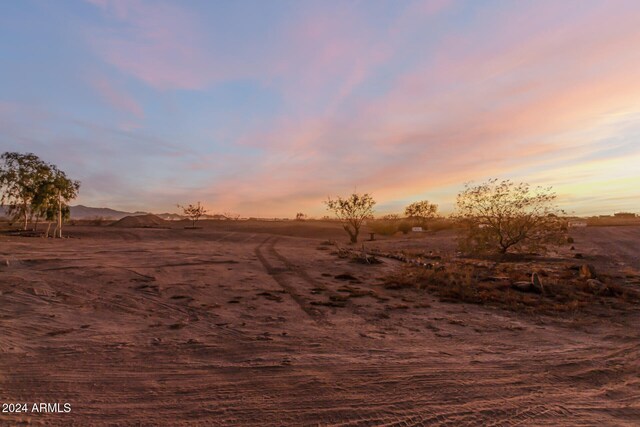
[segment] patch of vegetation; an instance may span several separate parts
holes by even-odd
[[[54,236],[62,238],[62,227],[63,221],[69,218],[70,212],[68,202],[76,198],[80,187],[80,182],[68,178],[65,173],[56,166],[43,161],[33,153],[4,152],[0,157],[0,206],[5,207],[10,217],[14,220],[20,220],[23,226],[23,230],[27,232],[29,221],[34,225],[33,229],[37,232],[37,226],[40,219],[48,221],[47,237],[52,222],[57,220],[57,224]]]
[[[500,181],[493,179],[474,187],[468,185],[457,197],[457,211],[456,216],[463,229],[459,240],[460,248],[465,252],[475,254],[496,252],[500,253],[530,251],[543,251],[547,244],[558,244],[566,242],[566,221],[558,216],[560,212],[554,204],[556,196],[549,188],[532,188],[526,183],[514,183],[508,180]]]
[[[573,313],[595,305],[605,305],[614,306],[618,303],[640,303],[640,292],[619,285],[604,277],[596,281],[581,276],[575,268],[549,274],[541,270],[535,273],[542,277],[543,290],[538,293],[531,291],[520,291],[513,286],[532,281],[531,273],[525,265],[515,263],[489,264],[447,263],[445,269],[429,269],[406,266],[400,271],[385,278],[383,286],[388,289],[400,289],[409,288],[423,290],[439,297],[444,302],[460,302],[495,306],[514,311],[521,311],[533,313]]]
[[[412,224],[408,221],[403,221],[399,223],[398,227],[398,231],[402,232],[404,234],[408,234],[412,229]]]
[[[390,236],[395,234],[398,230],[398,226],[400,222],[396,219],[378,219],[374,220],[370,220],[367,224],[371,231],[377,234],[381,235]]]
[[[353,193],[349,197],[343,198],[339,196],[334,199],[329,198],[325,203],[329,211],[333,212],[340,221],[343,222],[343,228],[348,233],[351,243],[357,243],[360,229],[364,221],[373,217],[373,208],[376,203],[372,196],[366,193],[362,194]]]
[[[415,202],[409,205],[405,209],[405,216],[413,220],[416,220],[422,223],[427,221],[427,220],[435,218],[437,214],[438,205],[431,203],[427,200]]]
[[[192,222],[192,226],[189,228],[196,229],[196,223],[199,219],[201,217],[207,213],[207,209],[202,206],[199,200],[196,205],[190,204],[188,206],[176,205],[183,210],[184,215],[188,217]]]

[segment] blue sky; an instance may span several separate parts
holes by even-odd
[[[633,1],[274,1],[185,1],[105,0],[48,2],[27,0],[4,3],[0,23],[0,151],[32,151],[83,182],[78,203],[129,210],[176,211],[175,205],[201,200],[212,212],[232,211],[248,216],[292,216],[299,211],[323,216],[323,198],[356,190],[373,193],[381,213],[398,212],[412,200],[428,199],[451,212],[456,194],[466,182],[498,177],[555,187],[563,208],[583,215],[623,210],[640,211],[640,128],[638,118],[640,114],[640,5]]]

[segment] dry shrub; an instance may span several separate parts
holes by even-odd
[[[459,225],[453,220],[445,218],[440,218],[429,221],[426,227],[430,231],[436,232],[444,230],[449,230],[457,228]]]
[[[424,290],[439,297],[443,302],[460,302],[496,306],[510,310],[537,313],[573,313],[594,305],[610,305],[622,302],[633,303],[640,303],[640,293],[606,281],[607,291],[600,295],[590,287],[587,282],[572,274],[544,278],[544,294],[529,293],[513,290],[510,283],[530,280],[530,273],[516,266],[497,265],[499,269],[452,262],[443,270],[433,270],[407,266],[397,273],[385,278],[383,286],[388,289],[401,289],[408,288]]]
[[[404,234],[408,234],[412,229],[413,225],[411,222],[407,221],[403,221],[398,224],[398,231],[400,231]]]
[[[463,228],[458,239],[461,251],[472,254],[495,253],[505,254],[510,251],[521,252],[542,252],[548,244],[560,244],[564,238],[566,221],[558,216],[560,212],[554,204],[556,196],[549,188],[541,188],[531,189],[528,183],[514,183],[508,180],[500,181],[493,179],[474,187],[466,185],[465,190],[458,194],[456,216]]]
[[[457,269],[433,270],[409,267],[405,267],[400,273],[387,277],[384,284],[387,289],[392,289],[413,288],[426,290],[448,300],[460,302],[483,302],[480,298],[480,290],[476,285],[477,279],[474,275],[474,271],[472,267],[459,268]]]
[[[378,219],[376,220],[370,220],[367,224],[371,231],[377,234],[382,235],[391,235],[395,234],[398,230],[398,221],[391,219]]]

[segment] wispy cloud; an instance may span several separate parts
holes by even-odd
[[[99,29],[92,28],[88,35],[95,48],[104,60],[125,73],[132,75],[153,87],[159,89],[198,89],[206,86],[211,81],[222,74],[221,69],[225,67],[222,61],[216,62],[204,46],[198,20],[195,16],[177,3],[159,2],[149,2],[142,0],[90,0],[93,4],[97,5],[111,21],[110,25]]]
[[[215,206],[247,214],[288,215],[301,209],[320,215],[324,196],[358,189],[373,192],[382,205],[394,206],[419,197],[439,196],[447,206],[463,182],[497,176],[555,185],[564,200],[587,212],[587,201],[600,200],[603,210],[621,207],[633,211],[633,180],[640,177],[628,159],[638,159],[636,115],[640,114],[640,26],[640,7],[633,1],[466,2],[447,0],[388,2],[303,2],[266,4],[262,2],[195,3],[136,0],[88,0],[79,29],[88,41],[85,72],[91,94],[69,96],[61,110],[47,112],[68,118],[62,121],[36,117],[31,129],[9,107],[0,105],[1,136],[29,142],[34,148],[54,153],[62,146],[80,156],[101,156],[99,163],[109,166],[141,203],[150,203],[162,210],[171,209],[182,190]],[[591,199],[591,188],[605,188],[617,201],[602,196]],[[149,178],[138,179],[142,170]]]
[[[113,84],[110,80],[104,77],[95,77],[90,82],[104,99],[114,108],[119,111],[130,114],[139,119],[143,118],[144,112],[142,107],[129,93]]]

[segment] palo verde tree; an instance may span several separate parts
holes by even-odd
[[[325,202],[328,210],[333,212],[340,221],[344,222],[343,228],[349,234],[351,243],[357,243],[358,235],[364,220],[373,216],[373,208],[376,202],[369,193],[361,194],[354,193],[346,198],[338,197],[335,199],[328,198]]]
[[[540,250],[550,243],[561,243],[563,235],[563,222],[558,215],[559,211],[554,204],[556,197],[551,188],[532,188],[526,183],[514,183],[509,180],[498,181],[496,178],[476,186],[466,185],[464,190],[458,194],[456,218],[462,226],[462,235],[459,241],[461,249],[474,253],[493,252],[504,254],[511,250]]]
[[[68,219],[70,215],[70,210],[68,204],[69,201],[77,197],[80,185],[79,181],[69,179],[64,172],[60,170],[54,165],[49,165],[49,170],[37,189],[32,202],[32,209],[37,217],[43,217],[49,224],[47,231],[48,237],[51,222],[57,220],[57,224],[54,235],[60,238],[63,236],[62,231],[63,220]]]
[[[409,205],[405,209],[405,216],[411,219],[416,219],[422,221],[433,218],[436,216],[438,205],[431,203],[426,200],[415,202]]]
[[[184,214],[192,221],[192,228],[195,228],[197,222],[201,217],[207,213],[207,209],[202,206],[199,200],[196,205],[190,204],[187,206],[176,205],[182,209]]]

